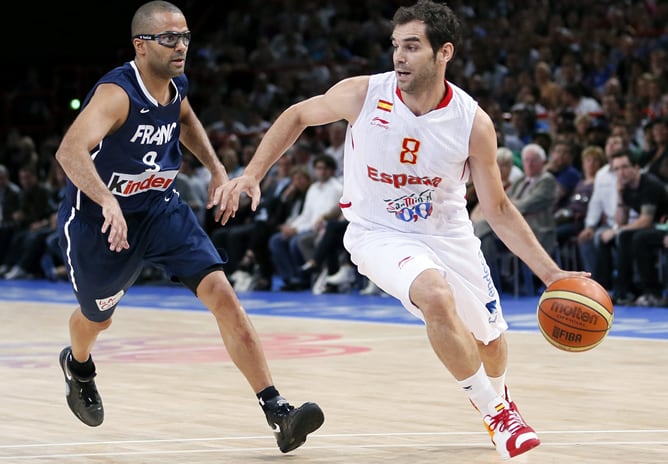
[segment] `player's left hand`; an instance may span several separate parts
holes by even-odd
[[[109,195],[109,197],[101,204],[104,221],[101,230],[103,234],[109,231],[108,240],[109,250],[119,252],[125,249],[129,249],[129,243],[127,240],[127,225],[120,207],[119,203],[113,195]]]

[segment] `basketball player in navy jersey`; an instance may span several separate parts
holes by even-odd
[[[460,34],[459,20],[447,6],[427,0],[420,0],[414,5],[396,10],[392,35],[394,71],[370,76],[357,76],[342,80],[325,93],[293,105],[280,115],[265,135],[244,174],[223,186],[217,219],[224,223],[235,213],[241,192],[249,194],[255,208],[260,198],[259,181],[306,127],[328,124],[342,119],[348,122],[344,159],[344,190],[340,205],[349,224],[343,241],[360,272],[403,303],[405,308],[424,321],[432,348],[478,410],[498,452],[503,459],[519,455],[541,444],[535,431],[523,420],[505,385],[507,349],[504,333],[507,329],[498,295],[466,209],[466,181],[472,176],[483,213],[500,238],[547,284],[569,276],[588,274],[563,272],[543,249],[520,214],[505,194],[496,160],[496,135],[492,121],[470,96],[444,78],[447,63],[453,58]]]
[[[135,58],[103,76],[86,97],[82,110],[64,136],[55,156],[68,176],[67,194],[59,213],[60,243],[73,289],[79,304],[69,320],[71,345],[62,350],[59,361],[67,384],[67,402],[74,414],[88,426],[99,426],[103,420],[103,406],[94,381],[96,370],[90,353],[99,333],[110,326],[113,313],[126,291],[136,280],[145,262],[158,265],[193,291],[214,315],[227,351],[254,391],[282,452],[289,452],[304,443],[308,434],[320,427],[325,417],[316,403],[306,403],[295,409],[276,390],[257,334],[224,273],[220,256],[187,204],[182,201],[172,185],[181,161],[180,141],[210,170],[209,206],[228,177],[187,98],[188,81],[183,71],[191,35],[183,14],[173,3],[154,1],[142,5],[133,16],[131,27]]]

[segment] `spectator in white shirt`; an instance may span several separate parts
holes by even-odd
[[[337,166],[336,162],[330,155],[322,154],[315,157],[313,163],[315,179],[307,191],[302,210],[298,216],[280,226],[279,231],[272,236],[269,241],[269,246],[276,271],[283,281],[282,290],[302,290],[310,288],[309,275],[303,272],[301,267],[310,256],[304,256],[304,251],[310,243],[313,249],[317,235],[328,217],[332,215],[339,207],[339,202],[342,192],[342,183],[334,176]]]
[[[596,250],[600,242],[600,234],[604,231],[615,227],[614,217],[617,206],[617,185],[616,174],[610,170],[609,162],[615,152],[628,148],[628,143],[619,135],[611,135],[606,139],[605,152],[608,163],[598,170],[595,177],[592,195],[587,207],[587,211],[583,230],[579,233],[578,238],[579,247],[584,269],[595,274]],[[597,280],[602,279],[607,283],[611,277],[607,281],[604,276],[592,275]]]

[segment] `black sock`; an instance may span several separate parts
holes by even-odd
[[[95,373],[95,366],[90,355],[86,361],[82,363],[78,362],[70,353],[68,360],[68,366],[71,372],[76,376],[82,379],[91,378]]]
[[[280,395],[276,388],[272,385],[264,389],[258,393],[256,395],[259,400],[261,405],[262,405],[275,398]]]

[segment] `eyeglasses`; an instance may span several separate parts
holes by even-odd
[[[177,45],[179,40],[183,41],[184,46],[188,47],[191,40],[191,31],[187,31],[182,33],[172,32],[167,32],[156,34],[139,34],[134,36],[133,38],[145,40],[155,40],[159,44],[166,47],[171,48],[175,48]]]

